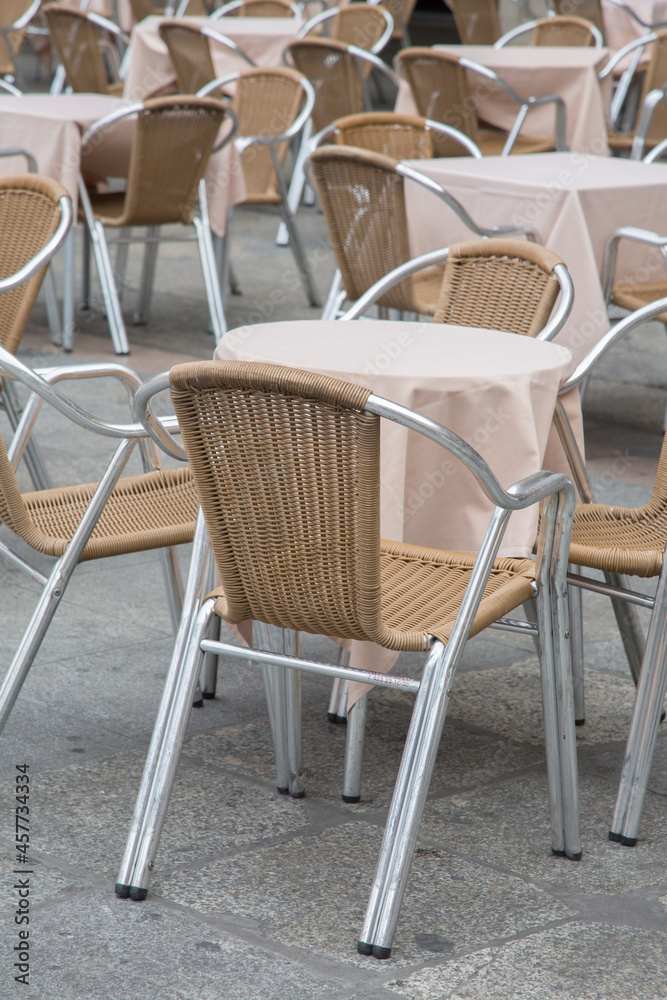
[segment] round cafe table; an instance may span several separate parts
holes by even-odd
[[[267,362],[315,371],[366,386],[376,394],[415,409],[458,433],[484,457],[504,488],[541,468],[567,472],[565,458],[551,429],[557,390],[573,368],[571,351],[559,345],[509,333],[443,324],[395,322],[375,320],[348,322],[317,320],[269,323],[238,328],[226,333],[214,352],[217,359]],[[456,551],[478,551],[493,508],[470,472],[448,453],[429,440],[388,421],[383,421],[381,455],[381,531],[385,538]],[[530,556],[536,534],[537,508],[512,515],[499,555]],[[351,665],[387,672],[398,655],[369,643],[351,642]],[[567,407],[575,424],[579,407],[578,392]]]

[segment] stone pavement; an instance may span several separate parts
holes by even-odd
[[[77,570],[1,739],[3,914],[0,932],[0,997],[48,1000],[317,1000],[499,1000],[665,1000],[667,996],[667,743],[662,732],[637,847],[629,849],[606,839],[634,693],[607,601],[585,595],[587,722],[578,732],[584,854],[579,864],[550,856],[538,664],[530,641],[492,632],[471,641],[458,679],[390,961],[358,957],[355,949],[410,711],[410,699],[396,692],[376,692],[370,708],[362,801],[348,806],[340,798],[345,731],[327,721],[328,682],[304,681],[304,744],[307,797],[296,802],[275,792],[269,727],[259,676],[241,660],[223,665],[216,699],[193,713],[149,894],[143,903],[115,899],[113,888],[173,640],[157,556],[151,552],[83,565]],[[620,347],[590,386],[586,406],[589,452],[601,495],[622,503],[638,504],[647,494],[655,467],[667,394],[667,341],[661,326],[651,326]],[[161,249],[152,320],[147,328],[128,328],[132,365],[146,376],[177,361],[210,357],[213,348],[194,246]],[[290,251],[274,247],[275,216],[268,211],[236,212],[232,258],[244,293],[229,302],[229,324],[317,315],[294,282]],[[13,949],[17,942],[12,815],[16,765],[29,764],[31,799],[30,986],[14,983]],[[97,477],[110,447],[44,412],[35,431],[57,484]],[[42,308],[38,304],[21,352],[31,364],[114,359],[98,297],[90,314],[80,317],[73,356],[51,348]],[[2,664],[8,663],[34,606],[36,587],[2,563]],[[301,214],[318,285],[324,295],[332,269],[321,216],[307,208]],[[89,383],[74,384],[71,395],[97,412],[123,419],[124,399],[116,388]],[[328,640],[305,638],[305,655],[332,655]],[[419,657],[403,656],[402,670],[418,670]],[[126,315],[131,315],[133,287],[126,293]]]

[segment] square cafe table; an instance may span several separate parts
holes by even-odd
[[[490,68],[522,98],[552,94],[562,96],[566,107],[566,138],[569,150],[608,154],[606,116],[611,100],[611,77],[599,82],[596,76],[611,56],[609,50],[579,47],[513,46],[497,49],[490,46],[445,45],[435,46],[436,50],[467,58]],[[489,124],[510,131],[520,107],[490,81],[469,70],[468,75],[471,96],[478,117]],[[553,104],[530,110],[521,132],[539,138],[554,137],[555,113]],[[417,109],[407,82],[402,82],[395,107],[396,112],[416,114]]]

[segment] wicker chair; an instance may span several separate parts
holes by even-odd
[[[398,71],[409,83],[419,114],[455,127],[470,137],[485,155],[507,155],[511,153],[533,153],[565,148],[565,108],[561,98],[554,95],[548,95],[523,101],[492,71],[466,58],[460,58],[448,52],[422,47],[401,50],[396,61]],[[476,102],[468,82],[467,71],[472,71],[498,85],[520,106],[516,122],[510,134],[486,125],[481,130],[475,108]],[[526,137],[518,133],[529,107],[554,102],[556,109],[556,141]]]
[[[300,73],[288,68],[265,68],[259,67],[239,73],[232,73],[213,81],[199,92],[203,95],[219,87],[223,90],[228,84],[234,84],[234,96],[230,104],[239,122],[239,133],[235,143],[241,155],[247,194],[245,205],[273,205],[278,207],[290,238],[290,246],[310,304],[314,306],[319,305],[319,298],[305,259],[305,251],[295,222],[295,212],[290,205],[282,168],[290,140],[300,135],[312,113],[315,97],[309,82]]]
[[[607,308],[614,306],[634,311],[667,296],[667,275],[658,281],[642,282],[623,280],[619,281],[615,280],[618,248],[621,241],[626,240],[660,249],[663,259],[663,266],[667,257],[667,238],[657,233],[632,227],[622,227],[612,233],[606,244],[602,286]],[[667,312],[655,317],[667,326]]]
[[[621,637],[637,689],[617,798],[610,829],[610,839],[629,845],[636,844],[643,804],[667,686],[667,645],[664,640],[667,618],[667,437],[663,444],[652,495],[644,507],[626,508],[596,503],[586,469],[561,403],[556,408],[557,425],[570,460],[573,479],[585,503],[576,506],[570,554],[571,563],[601,571],[605,576],[605,582],[574,574],[567,575],[570,585],[611,596]],[[583,360],[560,391],[565,392],[583,383],[599,361],[616,342],[641,325],[667,313],[667,297],[638,310],[621,321],[606,334]],[[656,598],[636,594],[628,577],[659,577]],[[642,624],[636,617],[635,604],[653,610],[645,640]]]
[[[583,18],[593,24],[602,35],[604,40],[604,25],[600,0],[551,0],[551,6],[554,12],[558,16],[573,16]]]
[[[445,263],[440,292],[434,316],[434,322],[485,328],[550,340],[557,335],[570,313],[573,301],[573,286],[565,263],[556,254],[544,247],[528,241],[509,238],[497,239],[492,238],[461,243],[422,256],[390,272],[357,301],[352,308],[341,316],[342,320],[357,319],[393,287],[428,264]],[[554,313],[554,307],[560,294],[562,299]]]
[[[255,65],[252,59],[232,40],[218,33],[206,25],[198,26],[176,19],[167,19],[160,24],[158,31],[169,52],[169,56],[175,71],[179,88],[183,94],[195,94],[216,78],[211,49],[211,42],[238,56],[251,67]],[[219,96],[218,92],[211,96]]]
[[[228,16],[277,18],[286,17],[301,17],[301,13],[298,7],[289,0],[232,0],[215,11],[211,16],[211,21],[219,18]]]
[[[383,50],[392,36],[394,24],[391,14],[382,7],[361,2],[355,2],[339,9],[335,7],[326,9],[308,20],[297,33],[298,38],[308,37],[311,33],[316,32],[322,37],[331,38],[377,54]]]
[[[51,40],[65,73],[66,81],[74,92],[122,95],[123,84],[120,78],[120,54],[116,46],[110,42],[110,38],[123,40],[123,33],[114,23],[93,13],[87,14],[76,9],[55,3],[43,8]]]
[[[332,319],[345,298],[356,300],[389,271],[411,259],[408,235],[404,191],[405,179],[421,184],[451,207],[472,231],[481,236],[517,235],[526,231],[525,227],[499,227],[491,231],[478,226],[456,201],[438,185],[406,164],[380,154],[346,146],[322,146],[312,152],[310,159],[310,171],[318,190],[339,272],[334,278],[322,319]],[[379,306],[428,315],[435,315],[442,281],[442,270],[436,267],[429,267],[392,288],[379,301]]]
[[[620,132],[612,128],[608,131],[608,142],[612,152],[631,153],[633,159],[641,159],[645,150],[650,150],[667,137],[667,110],[661,96],[667,77],[667,31],[663,30],[646,34],[630,43],[616,53],[598,75],[601,80],[614,71],[633,51],[638,65],[639,55],[650,45],[650,61],[644,72],[639,103],[639,110],[632,128],[626,132]],[[627,91],[629,84],[626,88],[619,85],[612,105],[611,118],[612,124],[619,121],[624,109],[616,98],[620,91]]]
[[[361,113],[340,118],[313,138],[313,147],[327,143],[357,147],[391,157],[396,160],[437,158],[451,156],[469,155],[481,159],[481,152],[467,136],[448,126],[417,116],[378,111]]]
[[[543,517],[539,598],[541,609],[547,754],[552,802],[552,846],[556,853],[580,857],[574,726],[568,692],[568,647],[563,638],[567,612],[563,594],[568,538],[568,510],[575,502],[567,477],[541,472],[504,493],[481,457],[455,435],[421,415],[376,396],[366,389],[324,376],[271,365],[217,362],[179,366],[148,384],[137,402],[143,414],[150,395],[169,385],[223,586],[194,610],[188,648],[175,651],[138,796],[132,828],[116,886],[117,895],[145,899],[187,721],[191,689],[199,671],[202,646],[215,653],[332,676],[341,676],[418,692],[358,952],[388,959],[447,706],[447,697],[465,640],[522,603],[533,591],[534,563],[493,557],[510,508],[517,509],[552,494]],[[463,461],[498,506],[479,557],[379,540],[379,424],[381,415],[428,435]],[[421,682],[298,659],[297,631],[376,641],[390,648],[428,651]],[[254,618],[264,651],[205,640],[216,615],[231,623]]]
[[[0,521],[35,554],[43,554],[57,559],[47,579],[40,568],[16,553],[6,543],[0,543],[0,555],[43,586],[41,596],[0,688],[0,730],[4,726],[78,562],[152,549],[163,549],[172,623],[178,624],[181,607],[181,591],[178,561],[172,547],[192,540],[199,506],[188,469],[162,469],[154,449],[146,447],[146,433],[139,424],[114,425],[95,418],[67,399],[53,384],[68,378],[108,376],[120,380],[133,396],[141,381],[132,371],[120,365],[70,366],[47,370],[46,378],[26,367],[5,349],[0,347],[0,375],[14,377],[31,393],[24,409],[20,427],[8,450],[0,438]],[[79,426],[117,440],[116,451],[100,482],[22,493],[13,474],[41,401],[46,401]],[[132,450],[139,443],[142,448],[145,473],[120,479]],[[0,280],[0,292],[7,283]]]
[[[576,17],[554,16],[536,20],[523,24],[509,31],[494,43],[494,48],[498,49],[504,47],[512,41],[526,33],[531,32],[530,44],[534,46],[562,46],[585,47],[594,46],[601,49],[604,43],[602,34],[596,26],[582,17]]]
[[[493,45],[501,35],[500,23],[498,12],[498,0],[448,0],[448,4],[454,16],[455,24],[462,44],[471,45]]]
[[[155,98],[112,113],[94,124],[82,138],[83,146],[102,131],[127,116],[137,115],[126,192],[102,192],[88,189],[81,177],[79,181],[81,208],[92,243],[115,352],[127,354],[129,349],[116,283],[109,257],[105,228],[123,229],[135,226],[147,227],[147,248],[142,286],[148,297],[151,288],[158,240],[189,238],[161,236],[158,227],[173,223],[194,224],[213,329],[217,341],[225,331],[225,321],[208,220],[206,189],[203,177],[221,126],[228,113],[223,104],[215,99],[180,96]],[[145,322],[149,311],[149,301],[141,301],[134,322]],[[121,235],[116,242],[126,244],[134,239],[131,235]],[[231,141],[235,133],[235,123],[221,144]]]
[[[40,8],[41,0],[4,0],[0,12],[0,77],[7,75],[13,76],[18,82],[21,89],[26,89],[20,65],[18,61],[18,54],[24,40],[26,28],[34,18]]]

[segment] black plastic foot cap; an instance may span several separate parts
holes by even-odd
[[[376,959],[383,960],[389,959],[391,952],[391,948],[377,946],[373,946],[373,955]]]
[[[146,888],[132,886],[129,893],[131,899],[135,901],[143,901],[147,896],[148,889]]]
[[[296,799],[301,799],[305,797],[305,791],[303,790],[299,792],[291,792],[289,793],[291,798]]]
[[[660,719],[660,723],[661,723],[665,720],[667,713],[667,712],[663,711],[661,714]]]
[[[332,712],[328,712],[327,715],[328,721],[335,724],[338,720],[338,716],[334,713]]]
[[[342,800],[346,803],[358,803],[360,800],[360,795],[354,796],[349,796],[342,794]]]
[[[583,726],[585,723],[585,718],[580,718],[582,719],[575,719],[575,726]]]
[[[577,853],[567,853],[566,855],[569,860],[574,861],[580,861],[582,858],[583,852],[581,851]]]
[[[215,692],[202,692],[202,696],[204,700],[211,700],[215,699]]]
[[[203,708],[203,699],[199,699],[201,700],[194,701],[192,707],[195,708]]]
[[[621,840],[621,835],[618,833],[611,831],[609,831],[608,837],[610,841],[615,842],[620,842]]]
[[[336,723],[342,725],[347,725],[347,717],[346,715],[340,716],[342,715],[337,715],[336,718]]]
[[[357,946],[357,951],[360,955],[371,956],[373,953],[373,946],[362,941],[358,941]]]
[[[632,847],[636,846],[637,838],[626,837],[622,835],[620,837],[620,843],[626,846],[630,846]]]
[[[290,788],[286,787],[277,786],[277,790],[279,794],[284,795],[288,795],[289,793],[289,789]]]
[[[564,857],[567,855],[566,854],[565,850],[557,850],[552,848],[552,855],[559,857]]]
[[[117,897],[122,898],[129,898],[130,894],[130,886],[120,883],[115,883],[115,893]]]

